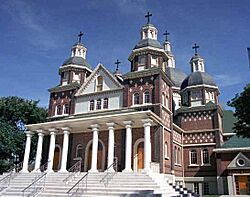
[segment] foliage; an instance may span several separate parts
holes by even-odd
[[[23,159],[25,144],[25,124],[32,124],[46,121],[47,111],[46,109],[38,106],[39,101],[27,100],[22,98],[16,97],[2,97],[0,100],[0,160],[0,174],[7,169],[9,169],[11,164],[19,162]],[[34,149],[31,149],[31,155],[34,155]],[[37,143],[33,139],[32,144]]]
[[[247,84],[243,92],[240,93],[240,96],[238,93],[229,103],[228,101],[228,105],[235,108],[235,112],[234,114],[238,120],[235,124],[233,128],[237,135],[250,138],[250,84]]]

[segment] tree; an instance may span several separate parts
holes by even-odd
[[[228,105],[235,108],[235,112],[234,115],[238,120],[235,124],[233,130],[234,128],[234,130],[238,136],[246,137],[250,138],[250,84],[247,84],[243,91],[239,94],[236,94],[236,95],[232,100],[228,102]]]
[[[0,174],[5,171],[8,170],[13,163],[16,163],[22,160],[23,158],[25,146],[25,124],[32,124],[46,121],[47,111],[46,109],[38,106],[39,101],[27,100],[22,98],[16,97],[2,97],[0,100],[0,160]],[[36,141],[34,138],[32,141],[33,145],[35,145]],[[31,150],[31,155],[34,155],[34,149]]]

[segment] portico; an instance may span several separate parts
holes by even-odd
[[[43,142],[44,135],[49,135],[50,137],[48,160],[48,165],[47,172],[53,172],[54,150],[55,152],[56,141],[57,137],[62,138],[62,152],[60,160],[61,165],[57,172],[67,172],[67,161],[70,160],[68,152],[70,148],[75,148],[70,146],[70,135],[86,133],[86,134],[91,135],[92,144],[91,155],[91,162],[90,172],[98,172],[97,164],[98,158],[98,147],[99,135],[104,132],[108,133],[106,146],[107,154],[107,158],[101,158],[107,161],[104,170],[108,169],[113,172],[112,164],[115,156],[115,135],[125,130],[125,151],[124,172],[132,172],[134,168],[132,167],[133,152],[132,154],[133,146],[132,141],[134,129],[141,128],[144,134],[144,171],[150,171],[150,164],[152,160],[151,153],[151,135],[150,131],[151,126],[159,125],[161,120],[150,111],[134,111],[123,113],[125,112],[121,110],[105,115],[101,114],[98,116],[90,116],[86,115],[81,117],[77,116],[68,118],[64,120],[55,121],[31,125],[27,125],[27,127],[30,131],[26,134],[27,138],[23,168],[23,172],[28,172],[28,165],[31,142],[30,141],[33,133],[38,133],[38,143],[36,149],[36,158],[34,171],[40,170]],[[86,145],[89,141],[82,138],[81,142]],[[84,164],[88,163],[83,161]]]

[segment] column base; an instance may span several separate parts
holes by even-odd
[[[91,169],[87,172],[92,173],[97,173],[100,172],[96,169]]]
[[[145,169],[142,169],[141,172],[144,173],[148,173],[152,172],[151,169],[147,169],[149,168]]]
[[[104,171],[107,172],[114,172],[116,171],[112,168],[109,169]]]
[[[22,173],[31,173],[27,170],[25,170],[23,169],[19,172]]]
[[[134,171],[131,169],[124,169],[122,172],[128,173],[132,173]]]
[[[65,169],[61,170],[59,170],[58,173],[67,173],[69,172]]]

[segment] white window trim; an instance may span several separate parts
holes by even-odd
[[[89,111],[95,111],[96,104],[95,100],[93,100],[94,102],[94,106],[93,110],[90,110],[91,102],[92,100],[89,101],[89,105],[88,108],[89,106]]]
[[[152,104],[152,101],[150,93],[148,90],[147,90],[143,92],[143,104],[145,105]],[[149,94],[149,101],[151,102],[145,103],[145,93],[148,92]]]
[[[211,166],[209,152],[207,148],[206,150],[208,151],[208,157],[209,163],[204,164],[203,160],[204,162],[203,156],[203,152],[205,149],[202,149],[201,152],[201,165],[204,166]]]
[[[133,103],[132,101],[133,106],[136,106],[141,105],[140,102],[140,94],[137,92],[135,92],[132,97],[132,99]],[[134,97],[135,94],[139,94],[139,104],[135,104],[134,101],[135,100]]]
[[[67,104],[64,104],[63,107],[62,115],[69,115],[69,113],[64,113],[65,109],[65,105]],[[69,103],[68,105],[68,111],[69,109]]]
[[[198,163],[198,156],[197,158],[198,154],[197,156],[197,150],[193,149],[192,148],[189,152],[189,166],[199,166]],[[196,151],[196,155],[197,159],[196,157],[197,161],[197,164],[192,164],[191,162],[192,158],[191,160],[191,154],[192,150],[195,150]]]

